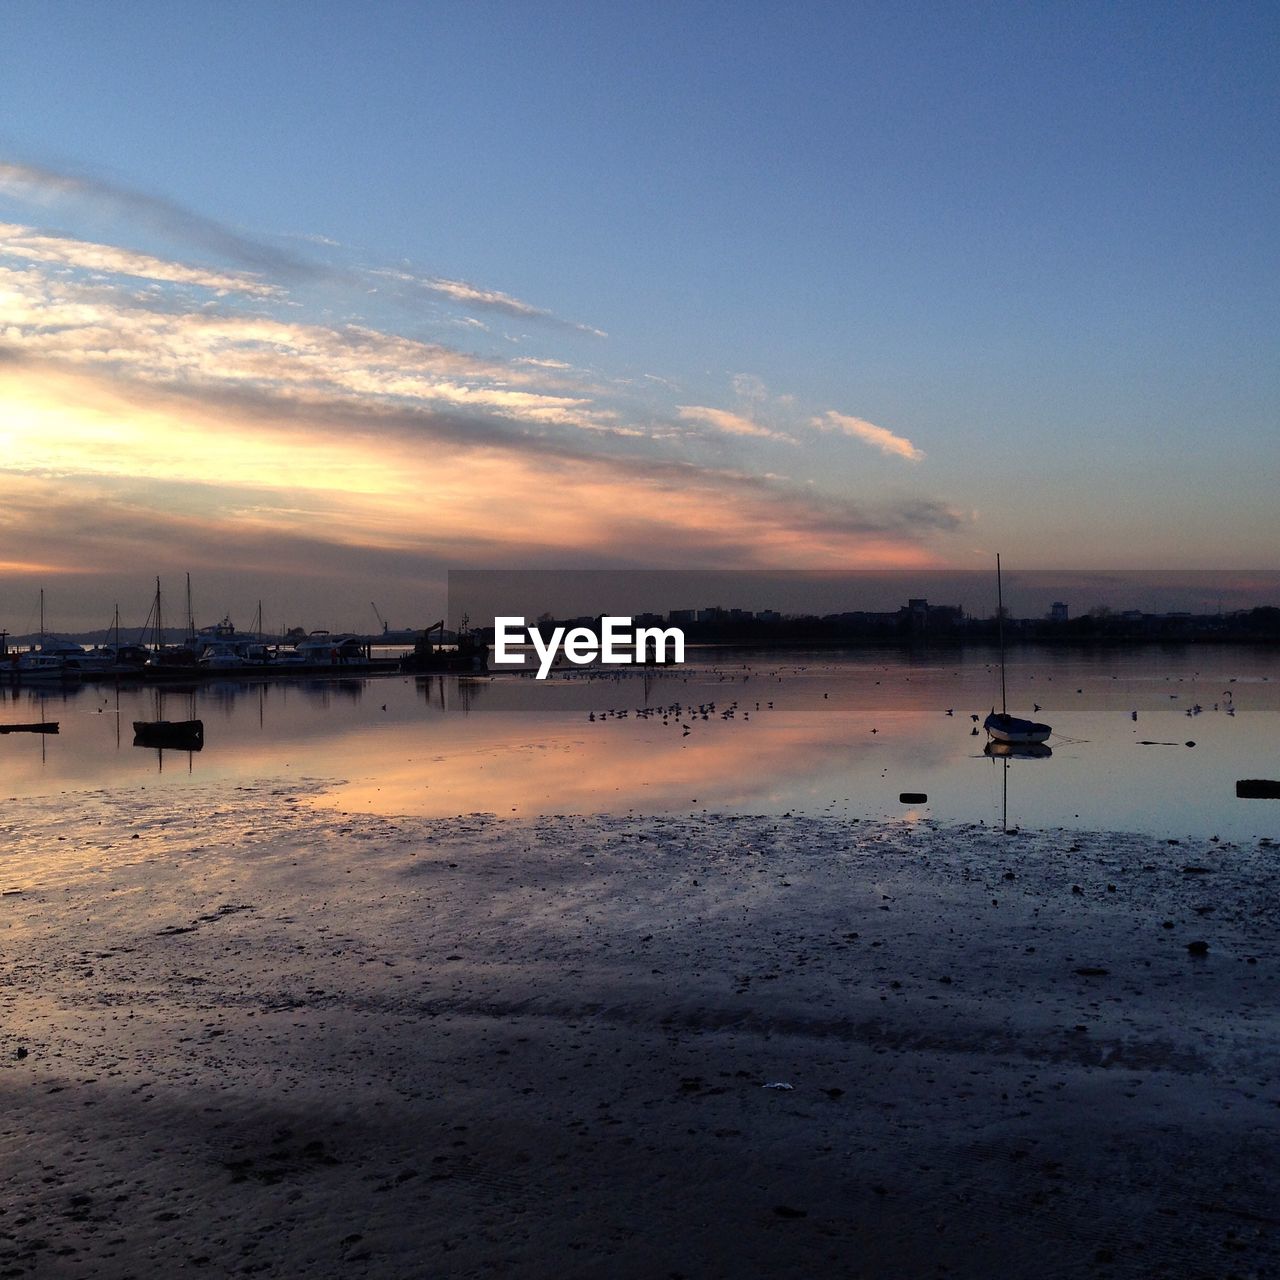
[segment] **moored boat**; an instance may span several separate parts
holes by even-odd
[[[87,671],[97,669],[97,663],[91,660],[88,651],[82,646],[73,642],[50,637],[43,637],[38,645],[19,655],[13,669],[21,677],[35,679],[76,679]]]
[[[134,746],[169,747],[187,750],[201,750],[203,746],[203,723],[201,719],[182,721],[134,721]]]
[[[310,632],[306,639],[297,641],[294,647],[303,664],[312,667],[343,666],[365,664],[369,659],[368,648],[364,641],[350,633],[333,634],[323,630]]]
[[[997,742],[1012,744],[1043,744],[1052,733],[1052,728],[1047,724],[1013,716],[1007,712],[1003,599],[1000,557],[997,553],[998,611],[997,615],[1000,652],[1001,698],[1001,711],[997,713],[994,706],[982,725],[991,739]]]
[[[1050,725],[1017,717],[1004,713],[997,713],[993,709],[984,722],[984,727],[991,738],[997,742],[1016,745],[1043,744],[1053,732]]]

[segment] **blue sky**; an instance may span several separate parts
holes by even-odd
[[[319,330],[428,344],[451,385],[409,405],[383,346],[377,395],[419,415],[466,409],[486,449],[553,452],[511,492],[528,505],[543,486],[582,485],[582,506],[624,484],[629,464],[662,490],[632,522],[548,514],[527,544],[540,564],[564,557],[758,564],[911,560],[974,568],[998,549],[1035,564],[1274,567],[1277,540],[1277,10],[1263,5],[208,5],[7,4],[0,53],[0,217],[11,229],[9,298],[43,296],[42,316],[9,315],[6,345],[22,355],[23,432],[6,441],[28,504],[56,482],[59,501],[119,512],[125,543],[192,500],[192,476],[119,466],[47,458],[27,444],[91,405],[123,416],[140,395],[157,414],[159,388],[196,399],[208,433],[231,387],[255,392],[259,431],[227,422],[234,476],[199,476],[210,485],[248,485],[255,439],[298,417],[296,368],[217,367],[218,347],[147,331],[103,291],[148,277],[151,311],[273,317],[281,353],[321,360]],[[459,538],[378,541],[372,505],[359,518],[312,500],[334,477],[302,478],[299,498],[276,473],[273,494],[203,493],[205,517],[224,534],[220,563],[251,572],[255,529],[243,512],[289,512],[300,558],[335,545],[334,585],[374,571],[395,580],[407,606],[413,574],[519,555],[519,540]],[[264,289],[229,289],[50,245],[104,246],[187,267],[245,273]],[[57,556],[12,556],[13,581],[80,563],[113,585],[129,562],[66,543]],[[455,475],[469,474],[466,426],[447,430]],[[505,479],[496,465],[470,481],[503,509]],[[68,316],[91,296],[102,310],[74,341]],[[341,391],[349,414],[369,382],[349,367]],[[107,332],[114,323],[134,344],[126,360]],[[331,404],[316,431],[340,434]]]

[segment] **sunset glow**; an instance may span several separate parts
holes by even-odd
[[[452,125],[445,167],[406,125],[425,109],[424,86],[456,75],[445,32],[433,35],[431,73],[361,80],[382,105],[383,150],[314,98],[304,134],[347,150],[273,175],[281,153],[243,134],[254,181],[206,146],[207,169],[132,145],[117,164],[102,125],[85,151],[52,124],[0,160],[0,489],[7,542],[0,587],[26,595],[48,574],[74,574],[79,585],[65,624],[86,625],[122,595],[136,598],[154,574],[204,570],[221,599],[278,592],[317,623],[354,617],[373,577],[392,611],[420,621],[438,614],[449,566],[984,567],[1002,545],[1026,565],[1269,568],[1274,562],[1274,361],[1261,357],[1276,298],[1248,247],[1260,205],[1248,177],[1235,179],[1238,234],[1203,217],[1172,167],[1154,196],[1118,162],[1097,171],[1099,203],[1148,202],[1148,222],[1058,226],[1056,256],[1029,252],[1009,215],[1009,190],[1021,193],[1026,227],[1057,226],[1063,214],[1026,176],[1055,191],[1079,147],[1116,134],[1077,112],[1063,142],[1019,107],[1067,90],[1050,70],[1011,79],[1009,115],[991,121],[962,85],[908,102],[889,73],[858,88],[853,105],[777,96],[791,129],[748,113],[754,158],[738,172],[700,181],[741,135],[737,117],[708,117],[705,152],[673,121],[619,129],[600,147],[589,113],[503,111],[518,136],[507,140]],[[1203,190],[1223,164],[1234,174],[1264,173],[1269,142],[1233,160],[1223,139],[1189,155],[1182,121],[1214,121],[1213,105],[1153,90],[1168,121],[1151,146],[1174,145]],[[855,175],[900,172],[896,153],[876,150],[890,123],[909,137],[949,130],[957,167],[870,199]],[[635,140],[650,130],[684,177],[666,198],[676,222],[666,227],[602,196],[651,160]],[[1014,171],[991,174],[977,209],[957,178],[976,137],[1003,137]],[[527,204],[494,202],[479,174],[499,157],[524,179]],[[524,154],[548,154],[559,129],[576,158],[558,183],[523,164]],[[666,41],[651,68],[691,119],[700,119]],[[1003,76],[1028,56],[1010,31],[982,55]],[[851,19],[834,38],[852,52],[894,40]],[[209,43],[210,73],[237,48],[231,17]],[[591,205],[597,221],[547,222],[538,210]],[[841,139],[844,163],[794,144],[810,135]],[[1103,278],[1125,278],[1123,315],[1106,302]],[[402,39],[378,19],[367,34],[375,43]],[[9,84],[38,90],[10,55]],[[588,91],[575,70],[564,84],[569,97]],[[114,120],[122,148],[140,125]],[[501,72],[481,94],[503,101]],[[964,103],[985,126],[965,130]]]

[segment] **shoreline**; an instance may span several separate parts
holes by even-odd
[[[10,802],[0,826],[8,847],[2,887],[5,1216],[0,1217],[0,1275],[121,1276],[190,1270],[208,1275],[1028,1275],[1272,1274],[1277,1262],[1276,1052],[1280,978],[1274,845],[833,818],[696,816],[415,819],[337,813],[310,803],[321,783],[99,791]]]

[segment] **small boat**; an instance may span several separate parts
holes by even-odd
[[[91,661],[88,651],[82,646],[70,641],[42,636],[40,644],[18,656],[14,669],[19,676],[30,679],[78,679],[85,671],[96,669],[97,664]]]
[[[332,634],[325,630],[312,631],[306,639],[298,641],[294,646],[296,653],[301,659],[301,665],[316,667],[355,665],[367,662],[366,646],[360,638],[350,633]]]
[[[201,719],[182,721],[134,721],[134,746],[161,747],[173,747],[186,750],[201,750],[203,746],[203,723]]]
[[[1280,799],[1280,781],[1267,779],[1242,779],[1236,781],[1236,798]]]
[[[1013,744],[1043,744],[1052,732],[1052,727],[1046,724],[1010,715],[1007,710],[1005,663],[1004,618],[1000,557],[997,553],[998,617],[998,627],[1000,651],[1001,689],[1002,708],[998,714],[993,707],[983,725],[992,741]]]
[[[217,641],[207,644],[198,660],[198,666],[205,670],[236,670],[246,668],[252,665],[239,646],[226,641]]]
[[[993,741],[1011,745],[1033,745],[1042,744],[1051,736],[1052,729],[1049,725],[1013,716],[1006,713],[997,713],[993,709],[984,722],[984,727]]]
[[[12,669],[20,678],[31,679],[75,680],[80,677],[87,655],[85,648],[77,643],[47,635],[45,629],[44,590],[40,590],[40,624],[39,643],[17,656]]]
[[[59,733],[59,722],[38,722],[36,723],[12,724],[0,724],[0,734],[19,733],[17,732],[55,734]]]

